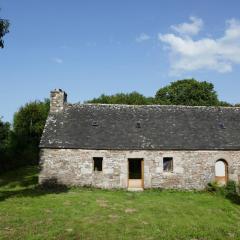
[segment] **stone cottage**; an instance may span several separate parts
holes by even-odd
[[[240,108],[232,107],[208,107],[174,106],[153,105],[143,106],[96,104],[67,104],[67,94],[63,91],[58,89],[51,92],[50,111],[40,143],[40,160],[41,170],[39,178],[40,183],[53,179],[59,183],[68,185],[89,186],[104,188],[160,188],[203,189],[209,182],[216,181],[224,185],[228,180],[240,181]]]

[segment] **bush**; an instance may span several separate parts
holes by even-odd
[[[225,197],[226,198],[237,204],[240,204],[240,198],[239,191],[240,186],[237,186],[236,182],[231,180],[229,181],[228,181],[226,185],[222,186],[221,186],[216,182],[208,183],[206,189],[209,192],[218,194]]]
[[[208,183],[206,187],[206,191],[211,192],[217,192],[217,191],[219,188],[218,184],[216,183],[218,182],[213,181],[215,182]]]
[[[227,185],[225,187],[225,193],[226,195],[231,194],[237,194],[237,186],[235,181],[228,181]]]

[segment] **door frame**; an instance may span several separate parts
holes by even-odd
[[[218,159],[215,163],[214,168],[215,166],[215,172],[216,170],[216,163],[219,162],[223,162],[225,170],[225,176],[216,176],[215,174],[215,181],[217,182],[221,182],[223,178],[224,180],[224,185],[226,185],[229,179],[229,174],[228,170],[229,172],[228,167],[228,162],[224,159]]]
[[[134,180],[134,179],[130,179],[129,176],[129,161],[131,160],[135,160],[133,159],[141,161],[141,179],[136,179],[137,180],[141,180],[141,187],[144,188],[144,158],[135,158],[131,157],[133,158],[128,158],[127,161],[128,162],[127,167],[128,167],[127,170],[127,174],[128,172],[127,177],[128,177],[127,184],[128,189],[129,187],[129,181]]]

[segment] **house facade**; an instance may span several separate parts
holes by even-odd
[[[204,189],[209,182],[217,181],[221,184],[225,184],[229,179],[240,183],[240,108],[230,107],[200,107],[152,105],[142,106],[95,104],[67,104],[67,94],[63,91],[58,89],[51,92],[50,111],[43,133],[40,144],[40,160],[41,170],[39,178],[40,184],[53,179],[62,184],[78,186],[92,186],[102,188],[162,188],[195,189],[199,190]]]

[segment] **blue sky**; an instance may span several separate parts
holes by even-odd
[[[0,81],[1,85],[0,104],[0,115],[7,121],[12,121],[13,114],[23,105],[27,102],[35,99],[42,100],[48,97],[51,89],[62,88],[67,92],[69,102],[81,102],[98,96],[103,93],[108,94],[137,91],[147,96],[153,96],[157,89],[178,79],[193,77],[201,81],[205,80],[214,83],[220,99],[233,103],[240,103],[240,10],[240,0],[234,0],[203,0],[199,1],[191,0],[170,0],[166,1],[152,0],[124,0],[120,1],[110,0],[93,1],[73,0],[0,0],[0,17],[9,19],[11,23],[10,33],[5,37],[5,48],[0,51]]]

